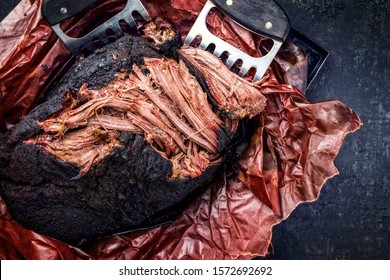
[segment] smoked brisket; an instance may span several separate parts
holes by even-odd
[[[170,220],[211,180],[226,161],[227,151],[232,151],[233,140],[237,133],[240,119],[260,113],[265,105],[264,98],[255,85],[231,73],[218,59],[214,60],[203,51],[179,50],[170,49],[172,56],[165,50],[164,57],[140,37],[124,36],[76,63],[33,110],[8,132],[0,135],[0,193],[10,210],[13,218],[24,227],[71,244],[78,244],[113,234],[155,225]],[[211,106],[207,96],[212,100],[215,106]]]
[[[107,154],[100,161],[92,163],[85,172],[74,162],[63,160],[45,150],[38,142],[49,139],[52,147],[59,140],[63,144],[68,136],[81,137],[83,133],[90,133],[91,127],[86,126],[84,130],[77,130],[59,135],[44,132],[41,124],[49,119],[58,118],[65,109],[71,106],[81,88],[86,87],[92,92],[108,86],[121,75],[129,75],[133,69],[138,69],[140,75],[145,74],[142,79],[147,77],[152,69],[145,69],[144,65],[147,58],[152,64],[154,59],[162,59],[160,55],[141,38],[125,36],[85,58],[80,59],[47,95],[42,103],[38,105],[18,124],[6,133],[0,135],[0,193],[10,210],[13,218],[24,227],[55,238],[70,244],[75,244],[117,233],[149,226],[169,220],[204,184],[211,180],[222,163],[221,159],[207,166],[199,176],[176,178],[172,178],[172,161],[165,158],[145,140],[144,135],[125,130],[119,131],[105,130],[103,117],[95,121],[101,125],[92,135],[116,140]],[[233,134],[221,123],[214,137],[217,143],[212,152],[222,156]],[[90,145],[99,148],[98,144],[91,141]],[[81,105],[86,101],[78,100]]]

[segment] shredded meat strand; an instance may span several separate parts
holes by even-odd
[[[70,131],[60,138],[56,138],[49,134],[45,134],[24,141],[25,144],[33,144],[37,145],[50,154],[54,155],[61,160],[82,167],[81,171],[79,172],[79,176],[81,176],[87,172],[93,164],[96,164],[102,161],[104,157],[116,148],[120,146],[120,142],[116,138],[119,132],[115,131],[106,131],[98,126],[90,125],[92,126],[87,126],[78,130]]]
[[[153,87],[153,80],[149,77],[144,75],[140,69],[136,66],[134,66],[133,71],[136,75],[131,77],[132,81],[139,86],[161,111],[163,111],[170,120],[185,136],[186,138],[191,140],[195,142],[199,145],[203,147],[207,150],[213,153],[217,153],[216,145],[212,145],[205,139],[200,136],[198,131],[192,128],[189,124],[185,122],[170,110],[168,105],[158,96],[162,94],[161,89],[157,89]]]
[[[213,111],[207,100],[207,95],[182,60],[178,62],[169,59],[145,58],[142,69],[134,64],[132,73],[128,74],[120,72],[110,84],[99,89],[90,89],[87,84],[83,84],[76,94],[77,98],[69,100],[69,95],[63,109],[54,116],[37,123],[45,132],[37,137],[26,140],[25,143],[38,145],[45,151],[65,161],[80,167],[80,176],[86,173],[93,166],[122,144],[116,138],[120,132],[130,132],[144,136],[146,142],[163,157],[172,162],[171,179],[186,178],[194,178],[201,175],[207,167],[222,160],[218,152],[218,133],[223,125],[234,131],[238,128],[238,119],[255,116],[264,109],[265,99],[259,89],[259,83],[254,83],[241,78],[229,71],[221,61],[209,53],[198,49],[188,47],[180,50],[181,56],[203,75],[209,87],[212,97],[219,106],[219,110],[231,117],[231,119],[221,118]]]
[[[261,92],[259,86],[267,77],[266,75],[261,81],[253,82],[240,77],[229,70],[217,57],[206,51],[197,48],[189,47],[180,48],[180,55],[185,59],[200,73],[201,73],[207,83],[213,99],[218,105],[220,110],[230,117],[238,119],[251,118],[264,110],[266,103],[266,99]]]
[[[217,131],[214,131],[209,128],[207,122],[201,118],[200,112],[193,110],[189,104],[186,100],[183,95],[187,93],[188,89],[184,89],[179,87],[180,83],[176,83],[173,79],[173,75],[170,70],[168,73],[168,68],[172,68],[172,64],[178,65],[175,61],[168,61],[162,68],[159,60],[155,59],[153,60],[149,59],[145,60],[145,64],[146,68],[150,71],[152,79],[158,82],[162,86],[163,90],[170,98],[175,104],[175,105],[181,109],[184,116],[195,129],[206,139],[211,139],[210,144],[217,144]],[[171,71],[177,73],[178,69],[174,69],[177,71]],[[216,146],[213,148],[217,148]]]
[[[61,111],[54,116],[38,123],[45,133],[29,139],[24,143],[37,145],[50,154],[62,160],[81,167],[80,176],[86,173],[93,165],[98,163],[108,154],[121,145],[120,141],[116,139],[120,132],[130,132],[144,136],[146,142],[159,154],[166,159],[172,161],[172,171],[170,175],[172,179],[194,178],[201,175],[208,167],[221,161],[221,157],[218,153],[218,133],[223,125],[229,128],[237,129],[237,122],[233,120],[229,121],[220,118],[212,109],[207,99],[207,95],[183,62],[166,59],[145,58],[143,68],[134,65],[132,73],[126,74],[120,72],[114,80],[106,86],[99,89],[89,89],[87,84],[83,84],[78,91],[75,99],[68,100]]]

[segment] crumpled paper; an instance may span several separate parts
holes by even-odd
[[[358,116],[345,105],[338,101],[333,101],[311,104],[302,93],[307,79],[305,56],[300,53],[293,62],[284,56],[279,56],[268,71],[270,77],[262,86],[262,91],[267,98],[267,106],[264,112],[252,120],[246,141],[242,142],[239,148],[242,152],[231,172],[222,174],[171,224],[136,232],[109,237],[80,248],[74,247],[23,228],[14,221],[4,202],[0,198],[0,259],[249,259],[267,254],[271,243],[272,227],[288,217],[299,203],[316,200],[325,181],[339,173],[333,162],[346,135],[358,129],[362,123]],[[65,66],[71,55],[40,16],[39,10],[42,0],[23,0],[0,25],[0,132],[9,129],[30,111],[56,77],[66,70]],[[191,1],[173,0],[169,1],[149,0],[143,2],[153,18],[159,17],[168,21],[185,36],[205,1]],[[261,45],[261,39],[252,37],[249,33],[226,19],[221,20],[213,16],[207,20],[210,28],[218,35],[224,36],[249,53],[254,53]],[[95,8],[84,17],[75,18],[64,25],[64,29],[77,36],[80,31],[80,25],[86,25],[102,10],[115,13],[123,6],[123,1],[110,0]],[[295,47],[287,46],[281,52],[285,51]]]

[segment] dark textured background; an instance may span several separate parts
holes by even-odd
[[[336,160],[335,164],[341,173],[326,183],[318,201],[299,206],[286,221],[276,227],[273,232],[274,253],[267,258],[274,259],[390,259],[390,71],[390,0],[278,0],[288,14],[292,25],[320,44],[329,51],[330,56],[307,92],[308,98],[314,102],[339,99],[359,114],[364,124],[362,128],[355,133],[348,135]]]
[[[313,102],[339,99],[359,114],[365,124],[361,129],[347,137],[335,162],[341,174],[329,180],[325,185],[318,201],[300,205],[287,220],[274,228],[273,239],[274,251],[266,259],[390,259],[390,99],[390,0],[277,0],[288,13],[292,25],[327,49],[330,56],[307,92],[308,98]],[[5,16],[19,0],[7,0],[0,3],[0,20]]]

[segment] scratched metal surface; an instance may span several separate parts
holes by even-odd
[[[341,173],[326,183],[318,201],[299,206],[286,221],[274,228],[273,235],[274,251],[266,259],[390,259],[390,89],[390,0],[277,0],[289,14],[292,25],[316,41],[330,52],[330,56],[306,94],[312,102],[317,102],[334,99],[339,99],[358,113],[365,125],[357,132],[347,137],[335,163]],[[5,16],[18,0],[2,1],[0,8],[0,20]]]
[[[274,253],[268,256],[269,259],[390,259],[390,0],[278,0],[289,15],[292,24],[329,51],[330,56],[307,92],[308,99],[317,102],[334,99],[339,99],[359,114],[365,124],[361,129],[347,137],[335,162],[341,174],[326,183],[318,201],[299,206],[286,221],[274,228],[273,235]]]

